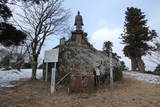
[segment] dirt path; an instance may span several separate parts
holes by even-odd
[[[67,91],[62,89],[58,90],[56,94],[52,96],[50,95],[49,90],[49,83],[44,82],[40,81],[29,81],[22,85],[18,87],[10,88],[6,88],[0,89],[0,107],[52,107],[160,107],[160,85],[157,85],[131,79],[126,78],[123,80],[115,83],[114,85],[114,89],[113,91],[109,90],[109,87],[104,87],[100,89],[96,92],[91,94],[79,94],[72,94],[68,95]]]

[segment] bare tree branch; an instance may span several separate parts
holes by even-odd
[[[155,49],[149,53],[151,54],[147,56],[147,60],[152,62],[158,65],[159,63],[160,65],[160,37],[159,37],[155,39],[154,40],[153,42]]]
[[[69,16],[69,10],[67,10],[63,9],[62,4],[62,0],[50,0],[47,2],[40,1],[40,3],[39,4],[27,5],[27,3],[23,3],[21,7],[21,9],[23,13],[17,13],[17,15],[20,19],[20,21],[19,22],[23,24],[18,24],[23,31],[27,32],[27,33],[30,37],[27,39],[30,40],[29,44],[27,43],[30,48],[31,52],[32,68],[33,73],[32,74],[32,78],[36,78],[35,76],[37,67],[38,59],[40,53],[43,45],[46,39],[52,35],[57,35],[64,32],[68,29],[68,25],[67,24]]]

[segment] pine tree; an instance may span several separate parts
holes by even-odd
[[[19,45],[23,42],[24,38],[25,40],[27,35],[23,32],[19,30],[11,24],[7,22],[10,17],[12,17],[12,12],[8,6],[7,7],[8,0],[1,0],[0,3],[0,43],[4,46]]]
[[[8,0],[0,0],[0,17],[1,21],[2,19],[6,21],[6,20],[12,16],[12,13],[10,9],[6,4],[7,4]]]
[[[0,42],[3,46],[7,46],[8,47],[12,45],[17,46],[23,43],[24,40],[26,39],[27,35],[23,32],[19,30],[16,29],[12,24],[8,24],[8,23],[3,22],[1,23],[0,24],[1,24],[0,31],[1,31],[0,36]]]
[[[121,69],[122,70],[124,70],[122,71],[127,70],[127,68],[124,62],[125,61],[120,61],[121,67],[120,65]]]
[[[132,70],[134,70],[138,68],[141,71],[145,71],[145,65],[142,59],[142,56],[146,55],[149,50],[153,48],[147,43],[157,36],[155,30],[149,30],[149,27],[147,25],[147,21],[143,12],[141,12],[141,9],[136,9],[138,8],[130,7],[132,8],[127,8],[127,11],[124,13],[126,14],[125,19],[124,31],[122,35],[122,40],[123,44],[127,44],[126,45],[123,50],[125,55],[131,59],[132,66]]]
[[[103,50],[107,55],[108,57],[109,55],[110,49],[113,45],[113,43],[109,41],[105,41],[103,44]]]

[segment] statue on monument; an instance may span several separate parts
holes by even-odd
[[[82,30],[82,26],[84,25],[83,22],[82,16],[81,16],[79,11],[78,10],[78,14],[75,18],[75,24],[74,25],[76,26],[76,30]]]

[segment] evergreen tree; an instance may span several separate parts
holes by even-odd
[[[4,46],[8,46],[6,47],[13,45],[17,46],[23,43],[24,40],[26,39],[27,35],[23,32],[19,30],[18,30],[13,26],[10,24],[8,24],[4,22],[3,22],[1,23],[0,24],[1,24],[0,31],[1,31],[0,36],[0,43]]]
[[[124,62],[125,61],[120,61],[121,65],[121,70],[127,70],[127,68]]]
[[[131,59],[132,66],[132,70],[134,70],[138,68],[141,71],[145,71],[145,65],[142,59],[142,56],[146,55],[149,50],[153,48],[147,43],[157,36],[155,30],[149,30],[149,27],[145,24],[147,24],[147,19],[146,21],[145,16],[143,12],[141,12],[141,9],[136,9],[138,8],[130,7],[132,8],[127,8],[127,11],[124,13],[126,14],[125,19],[124,31],[122,35],[122,42],[126,45],[123,50],[125,55]]]
[[[7,0],[0,0],[0,18],[1,20],[5,20],[5,21],[12,16],[12,13],[8,6],[5,4],[9,1]]]
[[[113,43],[109,41],[105,41],[103,45],[103,51],[109,56],[110,49],[113,45]]]
[[[11,24],[10,25],[7,21],[11,16],[12,18],[12,12],[8,6],[7,7],[8,0],[1,0],[0,3],[0,43],[4,46],[19,45],[21,44],[19,43],[22,43],[25,38],[26,40],[26,36],[28,36],[23,32],[19,30],[15,29],[17,28],[15,27]]]

